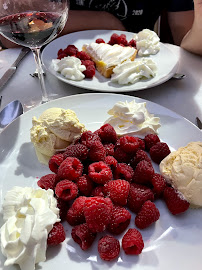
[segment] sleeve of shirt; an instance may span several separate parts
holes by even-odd
[[[172,12],[185,11],[193,10],[194,8],[194,4],[193,0],[169,0],[171,1],[167,1],[168,5],[168,11]]]

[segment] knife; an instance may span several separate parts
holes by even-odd
[[[199,129],[202,129],[202,123],[198,117],[196,117],[196,122]]]
[[[20,54],[19,55],[15,61],[11,66],[3,75],[0,80],[0,90],[2,90],[2,89],[13,75],[16,71],[17,68],[21,61],[30,50],[29,48],[25,47],[24,46],[21,50]]]

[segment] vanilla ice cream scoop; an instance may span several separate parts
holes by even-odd
[[[161,161],[160,166],[160,171],[167,181],[169,183],[183,195],[186,200],[190,203],[192,207],[202,207],[202,142],[190,142],[187,146],[179,148],[178,150],[170,153],[166,158]]]
[[[47,164],[50,158],[55,152],[65,148],[75,140],[86,130],[84,125],[80,123],[78,118],[75,112],[69,109],[67,110],[60,108],[50,108],[43,112],[39,118],[33,117],[32,122],[32,127],[30,133],[31,140],[34,145],[36,152],[38,158],[41,163]]]

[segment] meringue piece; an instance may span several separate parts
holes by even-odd
[[[160,165],[160,171],[167,181],[170,184],[182,194],[186,200],[190,203],[192,207],[196,208],[198,207],[202,207],[202,142],[192,142],[185,146],[186,147],[181,147],[176,151],[171,152],[168,156],[161,161]]]

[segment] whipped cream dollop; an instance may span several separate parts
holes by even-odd
[[[111,79],[112,82],[117,82],[120,84],[129,84],[129,83],[133,84],[142,79],[149,79],[155,76],[157,71],[157,66],[153,60],[148,58],[138,58],[133,61],[129,60],[126,61],[121,64],[117,65],[113,70],[113,73]]]
[[[140,32],[136,34],[135,33],[133,38],[136,42],[136,46],[138,51],[138,55],[141,56],[154,55],[158,53],[160,49],[160,40],[158,36],[155,32],[148,29],[145,29],[141,31]]]
[[[5,222],[0,231],[1,235],[1,248],[3,255],[7,258],[5,262],[5,266],[13,264],[18,264],[22,270],[35,270],[35,264],[46,260],[47,238],[50,231],[55,223],[60,221],[59,216],[59,210],[57,207],[57,201],[54,197],[53,190],[35,189],[28,187],[15,187],[6,193],[3,205],[3,218]]]
[[[65,148],[75,140],[86,130],[84,124],[80,123],[78,118],[76,114],[73,110],[68,109],[66,110],[61,108],[57,108],[53,107],[46,110],[41,114],[39,118],[33,117],[32,122],[32,127],[30,130],[30,135],[31,141],[34,145],[37,157],[40,162],[47,165],[49,160],[51,156],[55,154],[56,151],[59,151]]]
[[[180,148],[176,151],[171,152],[168,156],[161,161],[160,166],[160,171],[167,181],[170,184],[182,194],[186,200],[190,203],[192,207],[202,207],[202,142],[191,142],[185,146]]]
[[[85,76],[82,72],[86,70],[86,68],[83,64],[82,66],[81,60],[77,58],[72,56],[67,56],[69,57],[65,57],[60,60],[61,59],[53,59],[52,61],[52,65],[55,71],[60,73],[65,77],[68,79],[72,80],[79,81],[85,78]]]
[[[129,47],[124,47],[117,44],[113,45],[110,45],[106,43],[99,43],[92,42],[92,43],[83,45],[83,50],[90,54],[93,60],[97,61],[101,61],[108,67],[114,66],[120,63],[121,63],[127,59],[134,58],[136,54],[137,50],[134,48],[127,46]]]
[[[156,134],[158,133],[158,129],[161,125],[160,124],[160,118],[158,117],[153,116],[155,115],[149,113],[146,107],[146,103],[145,102],[141,103],[136,103],[134,99],[133,101],[129,102],[117,102],[113,107],[113,108],[108,111],[108,114],[112,116],[104,122],[107,123],[111,124],[114,128],[118,136],[122,136],[127,134],[131,136],[134,135],[138,135],[139,137],[143,137],[149,133]]]

